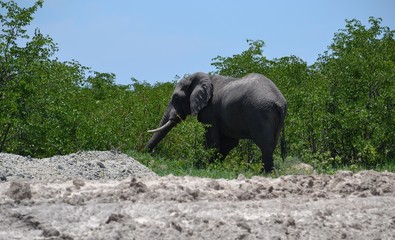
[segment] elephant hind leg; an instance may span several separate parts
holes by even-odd
[[[269,173],[274,169],[273,156],[274,151],[277,144],[276,136],[276,132],[275,129],[268,127],[262,129],[262,131],[258,131],[254,134],[252,139],[254,142],[260,149],[262,153],[262,158],[263,168],[264,172]]]
[[[217,154],[213,156],[210,160],[211,163],[215,161],[216,159],[220,159],[222,161],[234,147],[236,147],[239,141],[238,139],[231,138],[220,134],[215,128],[211,127],[212,128],[206,128],[206,139],[205,146],[207,149],[212,148],[216,149],[218,151],[219,155]]]
[[[262,156],[263,166],[264,164],[263,169],[265,173],[271,173],[274,168],[273,157],[273,152],[275,151],[272,151],[265,149],[265,151],[262,151]]]
[[[270,173],[274,169],[273,156],[277,143],[276,134],[271,130],[265,132],[264,133],[260,139],[260,141],[258,145],[262,153],[262,160],[264,167],[263,169],[265,173]]]

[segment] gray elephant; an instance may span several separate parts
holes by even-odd
[[[232,78],[198,72],[180,80],[176,87],[158,128],[148,131],[154,133],[146,147],[151,151],[164,138],[169,131],[189,115],[197,115],[198,121],[207,124],[205,136],[206,140],[206,147],[215,148],[225,157],[238,143],[240,139],[251,139],[261,149],[264,171],[270,173],[273,169],[273,155],[280,133],[281,128],[283,129],[284,122],[287,110],[287,104],[283,95],[271,80],[260,74],[250,74],[242,78]],[[281,149],[283,155],[285,150],[283,146],[284,130]]]

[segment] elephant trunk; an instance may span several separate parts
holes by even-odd
[[[161,121],[158,128],[153,130],[149,130],[148,132],[150,132],[154,133],[154,134],[149,141],[146,146],[146,148],[150,151],[152,151],[167,134],[175,125],[176,127],[176,123],[170,120],[169,121],[169,117],[170,107],[168,107],[165,112]]]
[[[149,141],[146,147],[149,151],[152,151],[167,134],[176,124],[176,123],[172,121],[168,121],[168,123],[163,126],[164,127],[157,131],[156,131]]]

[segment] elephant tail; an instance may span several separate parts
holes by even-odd
[[[281,134],[281,136],[282,134],[280,143],[281,147],[281,156],[284,162],[285,158],[286,160],[287,155],[287,151],[285,137],[285,126],[283,123]]]
[[[285,160],[287,156],[287,148],[285,138],[285,120],[287,113],[287,104],[285,103],[282,107],[278,107],[278,108],[280,119],[279,127],[281,128],[281,141],[280,139],[281,155],[282,159]]]

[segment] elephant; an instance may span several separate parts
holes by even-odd
[[[241,78],[234,78],[197,72],[182,79],[177,83],[169,103],[157,129],[147,131],[153,134],[146,146],[149,151],[153,150],[172,128],[182,121],[186,119],[187,115],[197,116],[198,121],[205,124],[205,148],[216,148],[223,158],[237,145],[240,139],[251,139],[260,149],[262,153],[263,172],[271,172],[274,168],[273,155],[282,128],[281,152],[284,159],[285,151],[284,123],[287,112],[287,100],[273,82],[263,75],[255,73],[249,74]]]

